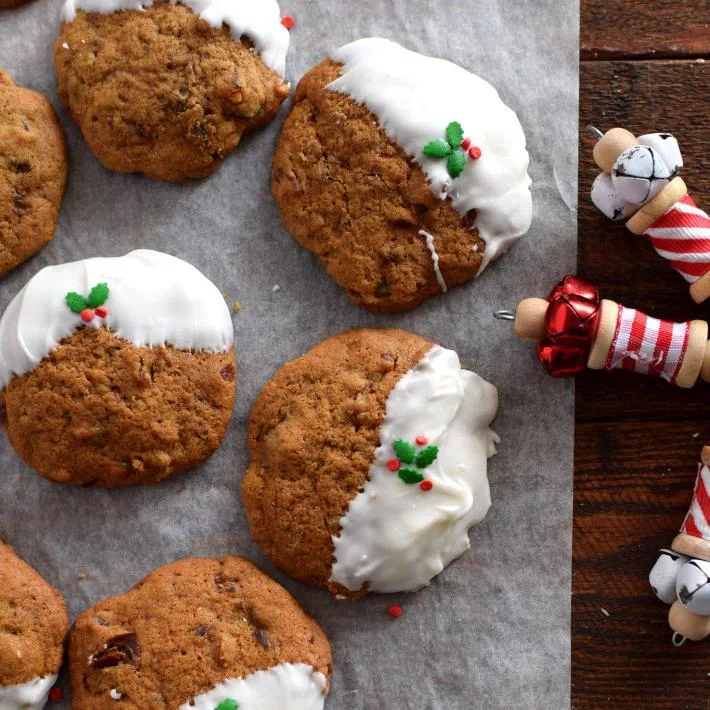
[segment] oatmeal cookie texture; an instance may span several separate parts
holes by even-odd
[[[456,353],[403,330],[357,330],[330,338],[280,369],[258,397],[249,422],[249,448],[252,459],[243,483],[243,499],[253,537],[277,566],[294,578],[341,596],[356,597],[368,592],[412,591],[423,586],[469,546],[468,529],[484,517],[490,504],[486,470],[487,458],[494,453],[495,436],[488,427],[497,409],[497,390],[472,372],[462,370]]]
[[[116,701],[129,710],[167,710],[231,708],[242,710],[280,710],[291,707],[300,710],[322,710],[333,666],[329,643],[317,623],[303,611],[287,591],[246,560],[236,557],[217,559],[185,559],[153,571],[126,594],[101,601],[77,618],[70,634],[69,650],[73,703],[75,710],[97,710],[116,707]]]
[[[64,641],[68,623],[67,613],[64,601],[60,594],[33,569],[16,555],[12,548],[0,541],[0,707],[4,710],[41,710],[45,704],[62,662]]]
[[[306,74],[298,85],[292,109],[283,126],[272,167],[272,190],[287,229],[301,245],[313,252],[354,303],[382,313],[410,310],[427,298],[474,277],[529,229],[532,212],[525,138],[518,119],[486,81],[449,62],[419,55],[385,39],[364,39],[344,47]]]
[[[15,85],[9,75],[0,70],[0,276],[36,253],[52,240],[67,179],[67,160],[64,136],[53,107],[43,95]]]
[[[290,33],[280,24],[280,10],[275,0],[235,0],[230,4],[216,0],[186,0],[179,4],[163,2],[130,2],[126,0],[68,0],[62,12],[63,24],[54,48],[59,95],[82,130],[91,150],[107,168],[121,172],[140,172],[156,180],[179,181],[211,175],[237,146],[243,134],[273,120],[290,89],[283,76]]]
[[[10,441],[25,461],[47,479],[62,483],[113,487],[155,482],[199,465],[217,449],[228,427],[235,394],[236,368],[230,312],[219,290],[195,268],[176,257],[141,249],[119,258],[96,258],[47,268],[38,273],[10,304],[0,320],[0,408]]]

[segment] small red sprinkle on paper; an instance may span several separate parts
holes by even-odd
[[[95,314],[100,318],[106,318],[109,314],[109,310],[104,307],[99,307],[95,309]]]
[[[94,310],[88,308],[81,311],[80,316],[83,321],[87,323],[91,322],[93,319],[95,314]]]
[[[426,445],[429,443],[429,439],[426,437],[422,435],[418,436],[417,436],[415,440],[417,445],[422,446]]]
[[[282,18],[281,23],[286,29],[290,31],[294,26],[295,25],[295,21],[293,17],[291,16],[286,16]]]
[[[388,612],[389,616],[393,618],[400,618],[403,612],[401,605],[393,604],[388,607]]]
[[[471,145],[471,141],[469,138],[465,138],[461,143],[461,147],[464,151],[468,151],[468,150]]]
[[[482,153],[481,149],[479,147],[475,146],[469,149],[468,153],[471,158],[475,160],[479,159],[481,157]]]
[[[56,702],[60,702],[63,698],[63,692],[62,688],[58,687],[53,687],[50,692],[49,696],[51,701]]]
[[[401,465],[400,461],[397,459],[392,459],[388,460],[386,465],[389,471],[394,472],[398,471],[400,469]]]
[[[430,491],[433,487],[433,482],[430,480],[423,480],[419,485],[420,489],[423,491]]]

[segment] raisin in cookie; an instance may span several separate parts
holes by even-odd
[[[157,482],[173,474],[198,466],[218,448],[230,421],[235,392],[236,369],[231,315],[220,290],[193,266],[175,257],[149,250],[139,250],[117,258],[96,258],[45,268],[34,276],[10,304],[0,320],[0,411],[11,443],[28,464],[49,480],[62,483],[114,487]]]
[[[497,389],[472,372],[462,369],[456,353],[403,330],[356,330],[325,340],[301,357],[283,366],[264,388],[254,406],[249,425],[250,465],[241,489],[253,538],[279,568],[294,578],[311,585],[327,588],[336,595],[355,597],[368,592],[413,591],[425,585],[469,547],[468,529],[484,518],[490,504],[486,459],[494,453],[495,434],[488,428],[497,410]]]
[[[300,710],[322,710],[333,665],[328,641],[317,623],[304,612],[288,592],[245,559],[228,557],[220,560],[185,559],[153,571],[126,594],[101,601],[75,619],[69,642],[70,672],[75,710],[98,710],[120,708],[128,710],[280,710],[291,707]]]
[[[54,48],[59,95],[78,124],[91,150],[107,168],[121,172],[140,172],[154,179],[176,181],[204,177],[214,172],[238,144],[244,133],[272,121],[290,90],[283,78],[289,33],[281,24],[277,0],[209,0],[182,0],[178,3],[119,0],[68,0],[63,7],[61,31]]]
[[[16,555],[12,548],[0,541],[0,707],[4,710],[41,710],[47,701],[50,691],[56,680],[62,661],[68,621],[65,603],[60,594],[33,569]]]
[[[42,94],[17,86],[8,75],[0,70],[0,276],[39,251],[52,240],[67,179],[67,160],[64,136],[53,107]]]
[[[427,298],[474,277],[530,228],[532,208],[525,136],[517,117],[488,82],[449,62],[420,55],[385,39],[365,39],[345,46],[305,75],[299,84],[292,109],[283,126],[273,163],[271,187],[286,227],[300,244],[313,252],[354,303],[376,311],[392,313],[411,309]]]

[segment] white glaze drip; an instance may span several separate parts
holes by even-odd
[[[57,675],[38,677],[26,683],[8,686],[0,686],[0,710],[42,710],[47,702],[49,694],[57,679]]]
[[[209,691],[196,696],[193,700],[180,706],[179,710],[214,710],[222,700],[233,699],[238,703],[239,710],[323,710],[327,683],[326,678],[307,664],[280,664],[265,671],[258,671],[242,679],[229,679]]]
[[[191,9],[212,27],[219,28],[225,23],[230,29],[233,37],[237,42],[242,36],[248,37],[253,43],[263,62],[281,76],[285,76],[286,56],[290,40],[289,32],[281,23],[280,9],[277,0],[179,0],[180,3]],[[153,5],[153,0],[66,0],[61,12],[61,20],[68,22],[74,21],[78,10],[108,14],[121,10],[141,11]],[[174,4],[178,0],[169,0]]]
[[[202,273],[185,261],[157,251],[137,250],[122,257],[90,259],[44,268],[32,278],[11,302],[0,320],[0,389],[4,388],[13,376],[25,374],[33,369],[58,346],[59,342],[81,327],[109,327],[115,334],[139,347],[157,347],[169,344],[179,349],[224,352],[231,348],[234,336],[230,312],[220,291]],[[111,293],[105,305],[110,314],[104,320],[97,316],[87,325],[67,305],[64,298],[68,292],[77,292],[86,296],[92,287],[103,282],[108,284]]]
[[[516,114],[502,102],[496,90],[485,80],[448,61],[424,56],[385,39],[369,38],[350,43],[334,52],[331,59],[343,64],[341,76],[329,85],[329,89],[342,93],[363,104],[376,115],[383,130],[419,164],[431,182],[433,193],[442,199],[450,198],[455,209],[463,216],[474,210],[478,211],[475,225],[486,244],[480,272],[529,230],[532,217],[531,181],[527,172],[529,160],[524,133]],[[462,124],[465,136],[483,152],[478,160],[469,159],[461,176],[452,180],[446,168],[446,160],[434,160],[423,155],[424,146],[432,140],[445,139],[447,125],[455,120]]]
[[[433,266],[438,284],[445,294],[448,290],[447,285],[440,268],[439,263],[439,257],[435,247],[434,236],[424,230],[420,230],[418,235],[425,237],[427,247],[429,250],[432,258]]]
[[[489,428],[497,410],[497,389],[472,372],[461,369],[458,357],[454,351],[434,346],[421,361],[398,382],[388,397],[385,417],[369,478],[362,491],[353,500],[340,522],[340,535],[333,538],[335,558],[330,579],[355,592],[367,584],[370,591],[387,593],[416,590],[426,585],[450,563],[471,546],[467,530],[485,517],[491,503],[487,475],[487,459],[495,453],[496,436]],[[425,471],[425,477],[433,483],[432,490],[424,491],[417,485],[408,485],[386,467],[387,461],[394,457],[393,442],[399,438],[412,442],[421,435],[439,448],[438,457]]]

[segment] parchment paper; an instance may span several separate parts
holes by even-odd
[[[0,433],[0,535],[66,595],[72,617],[102,597],[122,593],[151,569],[187,555],[219,556],[234,552],[252,559],[283,583],[322,624],[334,648],[335,672],[327,710],[376,709],[569,708],[571,510],[573,385],[546,377],[531,348],[518,342],[508,324],[491,319],[492,310],[512,306],[525,295],[545,295],[556,280],[574,268],[576,230],[578,1],[574,0],[282,0],[282,11],[295,17],[287,75],[293,83],[331,49],[362,36],[379,35],[395,39],[418,51],[448,58],[489,79],[518,113],[528,138],[534,187],[534,223],[527,238],[477,280],[400,317],[379,317],[352,306],[336,285],[282,227],[269,187],[270,160],[284,111],[274,124],[248,138],[212,178],[180,187],[108,172],[95,160],[56,97],[52,52],[61,0],[35,0],[21,9],[0,12],[0,64],[18,83],[48,93],[59,112],[70,147],[70,177],[55,239],[41,254],[0,281],[0,310],[42,266],[96,255],[115,256],[142,246],[177,254],[201,268],[242,310],[234,315],[239,366],[238,398],[233,421],[221,450],[201,469],[155,487],[113,491],[73,489],[46,482],[26,467]],[[284,363],[330,335],[357,326],[400,326],[457,350],[463,362],[500,387],[501,405],[495,428],[503,440],[489,470],[494,505],[485,521],[472,531],[472,549],[421,593],[391,597],[373,596],[357,603],[341,602],[289,580],[272,568],[249,538],[238,487],[247,464],[245,429],[252,402],[268,378]],[[386,607],[397,600],[405,612],[396,622],[387,617]],[[50,707],[69,708],[68,700]]]

